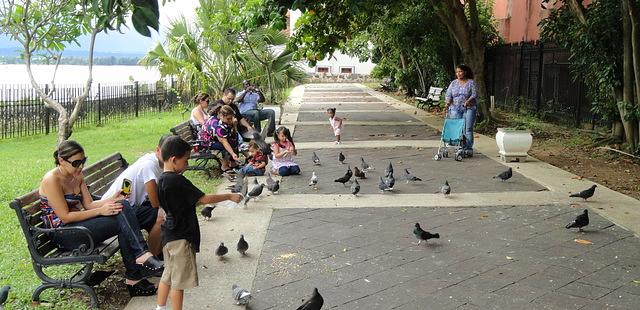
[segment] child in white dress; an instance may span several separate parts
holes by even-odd
[[[329,108],[326,112],[329,117],[329,120],[331,128],[336,138],[335,144],[340,144],[341,142],[341,136],[343,128],[343,119],[339,117],[335,116],[336,110],[335,108]]]

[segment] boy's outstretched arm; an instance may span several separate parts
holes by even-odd
[[[242,199],[243,198],[241,194],[231,193],[226,193],[224,194],[206,194],[203,196],[198,200],[198,204],[209,204],[221,202],[226,200],[230,200],[234,202],[239,203]]]

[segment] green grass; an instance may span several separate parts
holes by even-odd
[[[0,173],[0,233],[2,245],[0,249],[0,285],[11,285],[12,289],[6,309],[18,309],[31,308],[31,293],[40,282],[33,271],[30,258],[24,237],[13,209],[8,207],[11,200],[36,188],[39,184],[41,177],[54,166],[52,154],[56,144],[56,134],[54,134],[4,140],[0,140],[0,157],[3,163]],[[179,111],[175,112],[166,112],[108,124],[100,127],[92,126],[75,130],[71,138],[79,142],[84,148],[89,159],[88,164],[95,162],[115,152],[120,152],[131,163],[145,153],[153,151],[161,135],[169,133],[169,129],[183,120]],[[186,176],[193,181],[195,185],[205,192],[212,192],[221,181],[217,179],[209,180],[202,172],[186,172]],[[54,303],[53,308],[60,309],[76,309],[85,307],[79,302],[69,301],[65,294],[52,301],[48,296],[47,300]]]

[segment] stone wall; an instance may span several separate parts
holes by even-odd
[[[308,76],[306,80],[310,83],[360,83],[379,82],[379,80],[371,77],[367,75],[355,74],[344,74],[334,75],[322,73],[316,73]]]

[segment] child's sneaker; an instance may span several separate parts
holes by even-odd
[[[340,141],[336,141],[335,140],[334,144],[338,145],[342,143]]]

